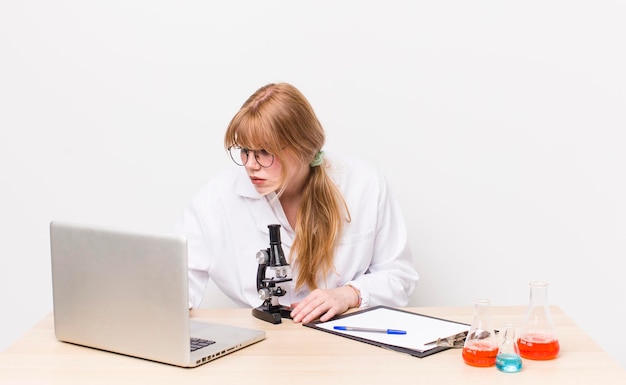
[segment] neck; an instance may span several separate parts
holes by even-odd
[[[284,212],[290,225],[292,229],[295,229],[296,223],[296,219],[298,210],[301,200],[301,194],[290,194],[284,193],[279,199]]]

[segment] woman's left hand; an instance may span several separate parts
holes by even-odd
[[[293,322],[300,323],[298,322],[307,323],[319,319],[323,322],[327,321],[336,315],[341,314],[348,310],[349,308],[357,306],[359,299],[354,289],[348,286],[345,286],[332,289],[316,289],[312,292],[294,307],[290,314]]]

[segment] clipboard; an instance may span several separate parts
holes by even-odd
[[[304,326],[384,348],[421,358],[452,348],[447,346],[438,346],[435,341],[469,331],[470,325],[458,322],[430,316],[385,306],[379,305],[334,317],[330,320],[325,322],[316,321],[304,324]],[[398,329],[406,331],[406,334],[392,334],[343,330],[335,330],[334,327],[339,325],[362,328],[389,329]]]

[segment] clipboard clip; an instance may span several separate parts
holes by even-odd
[[[465,340],[468,334],[468,330],[448,337],[439,338],[435,341],[428,342],[424,345],[431,345],[435,344],[439,347],[458,348],[463,348]]]

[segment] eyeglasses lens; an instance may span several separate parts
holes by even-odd
[[[261,167],[265,168],[270,167],[273,163],[274,159],[274,155],[269,153],[265,150],[250,150],[246,148],[232,147],[228,149],[232,160],[238,165],[243,166],[248,163],[250,152],[254,155],[256,161]]]

